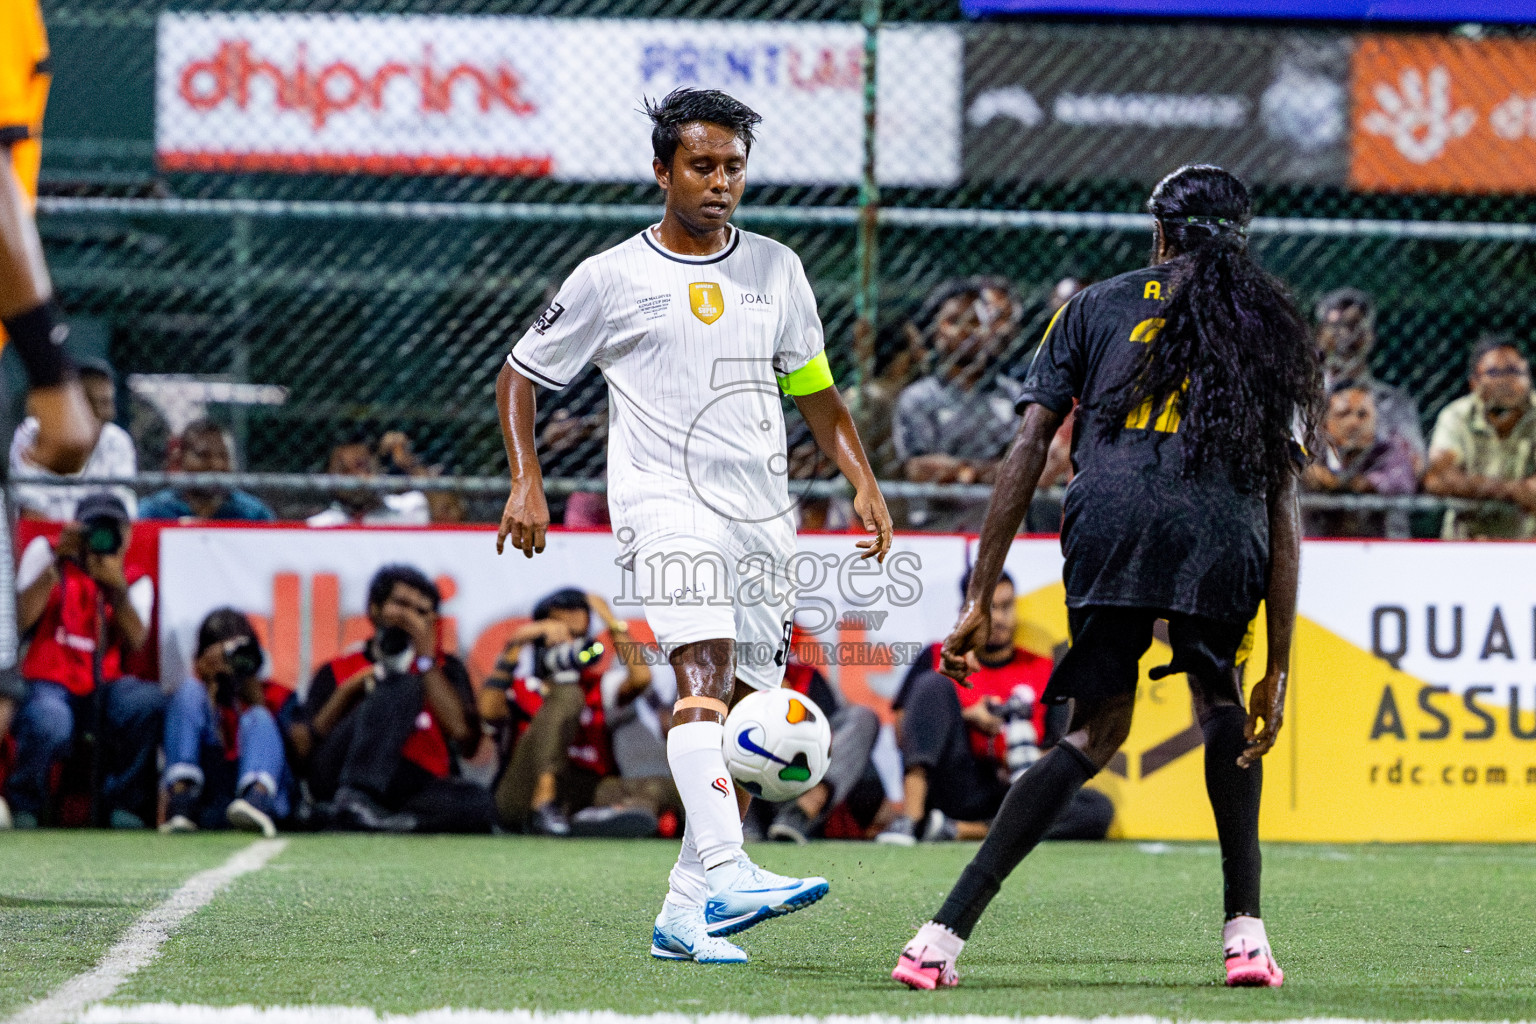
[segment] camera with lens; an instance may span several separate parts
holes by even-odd
[[[215,699],[220,705],[229,707],[234,705],[236,698],[244,694],[249,683],[257,677],[262,667],[264,656],[259,643],[253,636],[237,636],[222,642],[225,669],[217,676]]]
[[[563,643],[550,645],[539,643],[534,651],[534,662],[537,676],[548,682],[561,685],[579,683],[583,672],[601,658],[604,651],[604,645],[597,640],[584,638]]]
[[[416,654],[410,633],[403,626],[391,625],[383,628],[379,631],[375,644],[378,664],[385,670],[391,673],[404,673],[410,670]]]
[[[1007,700],[995,707],[995,714],[1004,721],[1003,733],[1006,745],[1006,762],[1011,778],[1016,778],[1040,758],[1040,738],[1033,719],[1036,702],[1036,694],[1033,687],[1025,683],[1014,687]]]
[[[122,549],[123,543],[122,531],[117,521],[109,517],[94,517],[83,522],[82,538],[84,550],[92,554],[101,555],[115,555]]]

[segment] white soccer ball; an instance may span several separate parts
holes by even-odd
[[[791,689],[779,688],[751,693],[731,710],[725,722],[724,756],[733,779],[755,796],[774,803],[795,799],[812,789],[823,779],[829,764],[831,732],[827,715],[810,699]]]

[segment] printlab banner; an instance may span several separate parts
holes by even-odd
[[[1536,605],[1528,581],[1536,577],[1536,544],[1308,542],[1304,549],[1300,610],[1285,723],[1278,745],[1266,759],[1262,831],[1266,839],[1308,841],[1536,841]],[[363,614],[367,581],[381,564],[407,560],[437,579],[444,592],[444,642],[463,653],[478,680],[486,676],[507,638],[541,596],[560,586],[576,586],[605,595],[642,641],[651,638],[636,598],[648,595],[622,575],[611,535],[551,532],[545,552],[531,561],[513,553],[496,558],[492,530],[334,530],[194,527],[165,529],[160,535],[161,661],[167,681],[185,672],[198,623],[213,608],[231,604],[253,616],[268,646],[276,679],[297,686],[338,649],[369,634]],[[846,698],[873,706],[889,720],[888,701],[916,656],[954,624],[968,540],[952,536],[901,535],[884,567],[859,562],[850,534],[800,537],[800,622],[817,646],[809,649]],[[1134,727],[1122,755],[1094,783],[1116,799],[1118,833],[1130,839],[1210,839],[1215,833],[1204,790],[1202,741],[1182,676],[1150,682],[1145,670],[1168,662],[1169,648],[1156,642],[1143,660]],[[1023,539],[1014,544],[1007,565],[1018,587],[1019,644],[1048,657],[1068,641],[1059,548],[1055,539]],[[1248,682],[1261,675],[1265,645],[1261,623]]]
[[[1347,80],[1351,44],[1348,37],[1313,33],[1199,29],[1176,30],[1098,26],[1077,30],[1000,25],[977,27],[966,34],[964,170],[968,180],[1060,181],[1111,178],[1153,182],[1184,163],[1217,163],[1255,182],[1342,184],[1348,164]]]
[[[721,87],[755,108],[765,118],[751,164],[751,180],[760,183],[854,183],[862,168],[862,30],[857,24],[360,15],[242,14],[165,14],[158,24],[156,146],[161,166],[171,169],[530,175],[576,180],[645,181],[652,179],[649,125],[639,107],[679,86]],[[951,184],[959,175],[960,38],[951,28],[885,29],[879,43],[890,62],[880,74],[880,176],[893,184]]]

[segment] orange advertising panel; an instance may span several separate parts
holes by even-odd
[[[1365,36],[1359,41],[1352,63],[1352,126],[1351,185],[1363,190],[1489,193],[1536,191],[1536,41],[1451,39],[1440,36]]]

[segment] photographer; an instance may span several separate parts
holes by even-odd
[[[101,721],[98,752],[102,770],[100,798],[110,810],[113,827],[143,827],[155,809],[154,766],[164,700],[158,686],[122,675],[122,658],[144,647],[154,599],[153,581],[137,572],[125,570],[124,548],[129,532],[129,516],[121,500],[109,492],[94,492],[79,500],[77,520],[65,527],[56,546],[38,537],[25,550],[17,570],[18,625],[31,642],[20,670],[28,689],[15,721],[16,761],[9,783],[9,797],[17,827],[36,827],[48,804],[51,767],[70,753],[76,739],[95,732],[93,722]]]
[[[168,797],[167,818],[160,831],[174,833],[226,827],[261,833],[269,839],[276,834],[276,821],[286,817],[289,809],[287,770],[281,736],[275,715],[290,692],[286,688],[259,680],[264,655],[254,631],[244,615],[229,607],[212,611],[199,627],[193,677],[185,680],[173,694],[166,709],[164,744],[166,767],[163,778]]]
[[[1047,725],[1047,708],[1039,702],[1053,664],[1014,644],[1018,620],[1013,580],[1004,571],[994,591],[989,639],[975,655],[974,672],[961,684],[938,670],[938,645],[933,646],[916,660],[891,705],[897,714],[897,734],[904,761],[904,811],[877,838],[878,842],[895,845],[984,837],[1013,780],[1029,768],[1051,744],[1060,724]],[[1055,839],[1103,839],[1113,817],[1113,806],[1104,794],[1084,787],[1064,811],[1047,837]],[[961,581],[962,596],[968,591],[970,570]]]
[[[514,633],[485,689],[488,717],[506,724],[513,747],[495,791],[496,809],[504,828],[557,836],[575,835],[621,837],[656,836],[660,813],[681,807],[670,777],[620,777],[606,728],[608,714],[629,705],[651,685],[652,676],[640,649],[600,596],[568,587],[546,596],[534,607],[533,620]],[[594,614],[602,621],[617,656],[607,674],[602,670],[604,646],[590,633]]]
[[[472,755],[481,735],[470,676],[459,659],[438,649],[437,627],[440,596],[437,587],[416,568],[398,565],[383,567],[369,586],[368,613],[378,632],[361,649],[329,663],[317,675],[288,734],[298,763],[305,771],[315,799],[333,800],[332,825],[370,831],[488,831],[493,815],[487,791],[459,777],[458,757]]]

